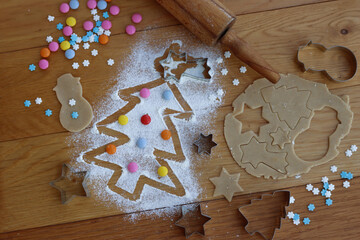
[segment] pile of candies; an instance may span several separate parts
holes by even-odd
[[[73,59],[76,55],[75,51],[79,50],[79,44],[83,42],[83,49],[89,49],[90,45],[89,43],[99,43],[105,46],[109,41],[109,37],[111,34],[110,30],[112,27],[112,23],[109,19],[109,14],[116,17],[120,12],[120,8],[116,5],[111,5],[107,11],[108,4],[112,0],[87,0],[87,7],[90,9],[93,16],[93,21],[88,20],[82,23],[83,28],[87,33],[83,36],[78,36],[78,34],[74,33],[74,28],[78,21],[74,17],[70,16],[66,18],[65,27],[63,23],[57,23],[56,28],[60,31],[62,31],[63,36],[61,36],[56,40],[54,42],[52,37],[48,35],[47,40],[49,43],[48,47],[42,48],[40,52],[41,59],[38,65],[40,69],[46,69],[49,67],[49,63],[48,59],[52,52],[57,52],[59,48],[64,51],[65,57],[68,59]],[[80,4],[78,0],[72,0],[68,3],[61,3],[59,9],[61,13],[66,14],[70,12],[70,10],[74,10],[78,9]],[[129,35],[135,35],[136,29],[134,25],[127,25],[125,31]],[[139,24],[142,20],[142,16],[138,13],[132,14],[132,21]],[[29,67],[29,71],[33,71],[37,68],[33,63]],[[55,17],[51,16],[47,16],[50,22],[54,21]],[[94,57],[97,55],[97,50],[95,49],[91,52]],[[84,65],[85,67],[89,65],[88,60],[84,60]],[[98,15],[98,10],[103,11],[103,13]],[[100,20],[100,15],[102,16],[103,20]]]
[[[147,142],[146,138],[139,137],[136,142],[136,146],[141,149],[142,149],[146,148]],[[128,164],[127,168],[129,172],[133,173],[137,171],[139,167],[137,163],[136,162],[132,162]],[[162,131],[160,135],[162,139],[166,141],[170,139],[171,137],[171,131],[167,129],[166,129]],[[123,126],[127,125],[129,121],[129,118],[125,115],[120,115],[118,119],[118,123]],[[149,125],[151,122],[151,118],[147,113],[140,118],[141,123],[144,125]],[[140,90],[140,97],[145,99],[150,97],[150,91],[148,88],[144,88]],[[173,97],[173,93],[169,90],[165,90],[162,94],[163,99],[168,101],[172,99]],[[168,173],[168,169],[164,166],[160,166],[158,169],[158,175],[161,177],[165,177]],[[109,154],[115,154],[116,152],[116,146],[112,144],[108,144],[106,148],[106,152]]]

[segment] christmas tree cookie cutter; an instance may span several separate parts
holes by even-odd
[[[345,82],[350,80],[356,75],[357,71],[357,60],[355,55],[353,51],[346,47],[338,45],[327,48],[323,44],[317,43],[313,43],[311,39],[306,45],[303,45],[298,48],[297,55],[297,60],[303,68],[304,72],[308,71],[317,72],[322,72],[327,77],[331,80],[338,82]],[[326,69],[319,68],[312,66],[306,64],[304,59],[303,61],[300,56],[302,51],[312,47],[317,49],[322,53],[330,52],[339,49],[345,53],[347,54],[346,60],[350,63],[350,71],[351,71],[350,75],[344,78],[342,78],[340,73],[340,77],[336,77],[330,74],[328,70]],[[341,61],[344,61],[344,58],[342,58]]]

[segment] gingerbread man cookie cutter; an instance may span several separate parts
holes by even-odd
[[[353,51],[346,47],[338,45],[333,46],[328,48],[323,45],[324,44],[317,43],[313,43],[311,39],[306,45],[303,45],[298,48],[297,55],[297,60],[302,67],[304,72],[308,71],[317,72],[321,72],[327,77],[331,80],[338,82],[346,82],[350,80],[356,75],[357,71],[357,60],[355,55]],[[310,46],[313,45],[319,49],[321,51],[325,53],[325,52],[333,50],[337,48],[341,48],[342,50],[343,51],[347,53],[349,57],[349,61],[351,64],[350,69],[351,67],[351,72],[350,77],[346,77],[348,78],[342,80],[342,79],[334,77],[326,70],[328,69],[319,69],[311,67],[307,67],[304,61],[301,60],[300,55],[301,51]]]

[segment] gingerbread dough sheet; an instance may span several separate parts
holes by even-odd
[[[225,117],[224,132],[227,144],[235,161],[249,173],[257,177],[261,177],[279,179],[289,177],[308,172],[313,167],[327,162],[335,158],[338,154],[337,148],[341,141],[349,132],[352,124],[353,114],[350,108],[348,96],[344,96],[343,99],[330,93],[326,85],[309,81],[293,75],[281,75],[281,79],[275,84],[271,83],[267,79],[263,78],[256,81],[246,89],[244,93],[237,97],[233,103],[234,110]],[[311,121],[316,111],[326,107],[330,107],[336,111],[339,122],[335,131],[329,136],[328,143],[328,150],[322,158],[314,161],[306,161],[298,157],[295,152],[294,147],[297,136],[309,129]],[[261,127],[258,135],[252,131],[242,132],[242,123],[235,117],[243,113],[245,104],[252,109],[262,108],[262,117],[269,123]]]
[[[57,80],[57,86],[53,89],[56,93],[58,99],[62,106],[60,112],[60,122],[64,128],[71,132],[78,132],[82,130],[87,127],[90,123],[93,117],[93,113],[91,105],[88,102],[82,95],[82,88],[79,77],[74,77],[69,73],[60,76]],[[78,116],[77,118],[72,118],[72,112],[77,112]],[[70,100],[75,100],[74,103],[70,104],[69,103]]]

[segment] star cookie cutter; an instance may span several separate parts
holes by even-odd
[[[199,137],[193,144],[197,147],[198,151],[199,154],[203,153],[203,152],[209,155],[211,155],[211,150],[218,144],[213,141],[212,140],[213,135],[211,134],[210,134],[206,136],[203,134],[201,132]]]
[[[203,236],[205,236],[205,231],[204,226],[207,222],[211,220],[211,217],[202,213],[202,211],[200,203],[196,203],[194,204],[182,205],[181,210],[182,215],[180,219],[176,221],[175,225],[179,227],[184,228],[185,232],[185,235],[186,239],[190,237],[194,234],[197,233]],[[201,222],[202,230],[197,230],[199,229],[193,230],[188,230],[192,227],[193,223],[198,223],[201,219],[201,218],[205,219],[202,224]],[[194,215],[189,218],[188,214],[190,214]],[[198,214],[198,216],[194,217],[192,217],[196,214]],[[184,224],[181,223],[184,222]]]
[[[290,191],[284,190],[277,190],[279,191],[275,191],[271,194],[262,194],[260,198],[256,198],[251,200],[250,204],[242,206],[238,209],[247,222],[247,223],[244,228],[247,233],[248,233],[252,236],[256,233],[260,234],[265,240],[271,240],[274,238],[276,231],[281,229],[283,219],[287,218],[286,217],[286,209],[289,205],[290,193]],[[262,230],[262,228],[255,230],[252,231],[248,229],[250,222],[245,213],[243,213],[244,209],[251,207],[256,201],[263,201],[265,197],[274,197],[274,196],[279,193],[285,193],[287,197],[287,201],[285,205],[284,205],[282,209],[283,211],[283,216],[280,217],[280,222],[278,227],[274,227],[274,230],[271,237],[267,238],[261,230]],[[259,222],[261,221],[260,219]]]
[[[331,80],[338,82],[346,82],[350,80],[356,75],[357,71],[357,60],[355,55],[353,51],[346,47],[338,45],[333,46],[328,48],[326,47],[322,44],[318,43],[313,43],[311,39],[307,44],[299,47],[297,53],[297,60],[300,64],[302,67],[304,72],[309,71],[318,72],[322,72],[327,77]],[[313,45],[319,49],[321,51],[325,53],[325,52],[330,51],[337,48],[341,48],[344,52],[348,53],[348,60],[351,64],[351,75],[345,79],[336,78],[330,75],[328,71],[325,69],[319,69],[311,67],[307,67],[305,63],[301,60],[300,59],[300,52],[311,45]]]
[[[67,164],[65,162],[62,167],[62,172],[60,177],[55,180],[50,182],[50,185],[60,191],[61,195],[61,200],[62,204],[66,204],[68,203],[77,196],[85,197],[90,197],[90,192],[89,192],[87,187],[86,180],[90,172],[84,171],[77,172]],[[58,184],[64,180],[68,183],[66,189]],[[80,189],[78,185],[79,181],[76,180],[80,178],[81,180],[81,187]],[[68,188],[70,182],[72,189]]]

